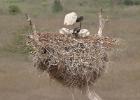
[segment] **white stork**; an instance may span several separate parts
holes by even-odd
[[[71,12],[71,13],[66,14],[64,20],[64,25],[74,25],[76,23],[80,23],[79,27],[77,27],[72,30],[65,28],[60,29],[59,32],[62,34],[72,34],[76,37],[80,37],[78,36],[83,37],[85,37],[89,35],[91,33],[86,29],[81,29],[81,23],[83,20],[84,19],[83,16],[78,17],[78,16],[75,12]]]

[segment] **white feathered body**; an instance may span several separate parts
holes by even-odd
[[[75,24],[78,17],[76,13],[75,12],[71,12],[71,13],[66,14],[64,20],[64,25],[71,25]]]
[[[90,35],[90,34],[89,30],[85,29],[81,29],[79,33],[78,32],[78,36],[82,37],[86,37]],[[62,28],[59,30],[60,35],[61,34],[68,34],[66,35],[71,34],[73,33],[73,30],[72,29]]]
[[[81,29],[79,33],[77,34],[81,37],[86,37],[90,35],[90,34],[89,30],[85,29]]]
[[[60,34],[66,34],[69,35],[67,34],[72,34],[73,30],[71,30],[67,28],[61,28],[59,31]]]

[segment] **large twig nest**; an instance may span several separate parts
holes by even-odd
[[[102,74],[105,71],[108,60],[108,56],[107,52],[108,48],[111,48],[114,42],[114,40],[110,38],[106,37],[101,37],[99,38],[95,36],[91,36],[84,38],[75,38],[71,36],[67,36],[63,34],[55,33],[36,33],[37,39],[33,38],[31,42],[31,44],[34,48],[35,49],[34,56],[34,66],[38,69],[42,71],[46,71],[49,75],[52,78],[58,81],[62,84],[68,87],[70,87],[82,89],[92,85],[95,83],[96,79],[98,79]]]

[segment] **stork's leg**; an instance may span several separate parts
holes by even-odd
[[[80,22],[80,30],[82,26],[82,22]]]

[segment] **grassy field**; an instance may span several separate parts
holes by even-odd
[[[105,35],[121,39],[121,45],[120,49],[116,50],[114,54],[110,57],[110,62],[108,72],[96,83],[95,88],[97,92],[104,100],[140,100],[140,49],[140,5],[136,5],[128,6],[121,4],[110,2],[112,0],[62,0],[63,11],[59,12],[53,12],[52,8],[53,0],[0,0],[0,100],[72,100],[71,94],[69,90],[54,82],[50,83],[46,75],[41,75],[34,70],[32,63],[31,58],[28,54],[28,50],[25,45],[24,39],[24,35],[28,33],[28,23],[27,23],[24,15],[27,13],[31,16],[39,31],[49,31],[58,32],[59,28],[63,27],[63,19],[65,14],[71,11],[74,11],[81,15],[85,16],[85,19],[83,23],[85,28],[89,29],[92,34],[96,34],[98,29],[98,18],[97,13],[101,7],[105,10],[104,14],[109,16],[110,20],[106,25],[104,31]],[[13,5],[19,8],[19,12],[15,14],[10,13],[10,6],[14,6]],[[86,98],[77,92],[76,100],[86,100]]]

